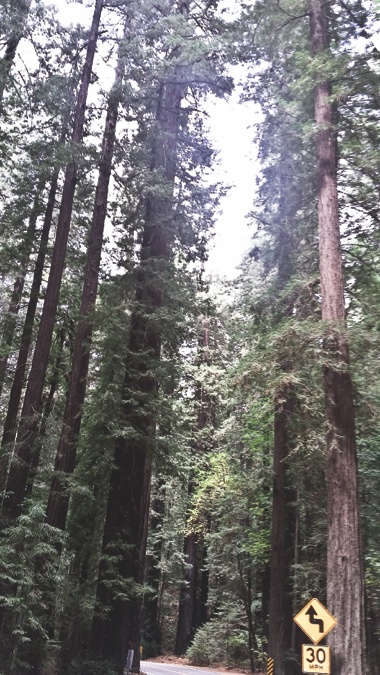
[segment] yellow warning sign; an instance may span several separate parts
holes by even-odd
[[[326,646],[310,645],[302,645],[302,673],[321,673],[329,675],[330,673],[330,648]]]
[[[306,604],[304,608],[294,617],[294,620],[297,624],[312,641],[317,644],[323,639],[336,624],[336,620],[320,602],[318,599],[314,598]]]

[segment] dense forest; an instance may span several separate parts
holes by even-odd
[[[0,671],[2,675],[123,675],[129,650],[133,650],[132,671],[139,673],[140,659],[165,654],[185,656],[195,665],[223,664],[255,673],[301,674],[301,645],[309,641],[292,619],[311,599],[318,598],[338,621],[322,644],[330,645],[332,675],[380,675],[380,152],[380,5],[364,0],[86,0],[88,25],[61,23],[56,4],[43,0],[0,0],[0,432]],[[209,132],[209,97],[227,100],[235,90],[261,112],[252,123],[259,168],[252,172],[251,245],[233,281],[209,276],[207,261],[227,185],[221,184]]]

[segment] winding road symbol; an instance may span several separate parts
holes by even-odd
[[[311,639],[314,644],[318,644],[330,631],[335,626],[337,621],[322,604],[318,599],[314,598],[305,605],[305,606],[294,618],[294,620],[307,636]]]
[[[304,614],[309,615],[309,620],[311,624],[314,624],[319,626],[319,631],[320,633],[324,633],[324,622],[322,619],[314,618],[318,615],[312,604],[309,608]]]

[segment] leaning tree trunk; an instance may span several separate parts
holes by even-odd
[[[38,436],[35,441],[38,446],[37,452],[33,456],[34,463],[31,464],[30,471],[30,479],[28,483],[25,496],[30,498],[34,481],[38,468],[37,460],[38,460],[44,437],[45,437],[49,418],[53,410],[57,390],[64,375],[63,365],[64,359],[65,344],[69,337],[70,329],[66,326],[62,326],[57,330],[56,341],[56,353],[51,370],[51,374],[47,383],[47,390],[44,394],[42,401],[40,421],[38,431]]]
[[[61,283],[70,228],[75,189],[77,181],[77,163],[74,157],[66,170],[56,236],[53,252],[49,277],[37,340],[25,395],[20,426],[13,460],[11,464],[7,484],[7,494],[3,505],[10,517],[17,517],[21,512],[21,505],[24,498],[29,477],[30,464],[36,464],[36,460],[33,456],[33,442],[38,426],[43,388],[48,364]],[[76,106],[72,139],[73,145],[82,143],[87,98],[96,47],[101,14],[104,0],[96,0],[81,83]]]
[[[3,449],[14,441],[16,436],[16,426],[27,362],[31,344],[34,322],[41,286],[44,266],[48,245],[49,236],[51,225],[57,190],[59,170],[57,168],[52,177],[49,193],[40,240],[39,248],[35,265],[32,283],[27,310],[25,318],[20,347],[9,399],[6,417],[3,430],[3,435],[1,444]],[[1,469],[2,480],[3,478],[3,470]]]
[[[98,588],[98,601],[109,608],[108,616],[94,618],[92,634],[92,648],[103,658],[111,661],[119,674],[123,673],[128,649],[134,649],[133,671],[139,672],[142,597],[139,587],[143,580],[146,544],[151,470],[151,453],[154,443],[156,420],[154,405],[158,383],[156,374],[160,359],[161,337],[157,314],[164,304],[161,271],[171,258],[172,234],[172,198],[176,173],[177,141],[180,119],[180,106],[184,89],[175,72],[171,71],[171,80],[162,84],[156,118],[158,127],[152,150],[151,171],[164,176],[167,190],[165,195],[153,194],[147,198],[141,252],[141,260],[137,275],[136,306],[132,316],[124,388],[124,422],[132,432],[127,438],[120,438],[116,444],[103,541],[103,553],[117,553],[120,557],[116,573],[128,584],[124,592],[130,597],[119,598],[107,584],[106,571],[101,565]]]
[[[1,444],[2,455],[0,461],[0,480],[1,490],[5,488],[6,474],[8,462],[8,451],[12,452],[12,444],[15,440],[17,428],[17,419],[30,349],[32,341],[33,330],[42,281],[44,268],[57,193],[60,168],[56,167],[52,174],[37,256],[35,261],[34,270],[27,309],[23,328],[17,362],[12,384],[4,426]],[[65,143],[68,121],[68,112],[67,110],[59,142],[60,147]]]
[[[4,55],[0,60],[0,112],[2,111],[3,105],[3,97],[9,75],[16,53],[20,41],[23,35],[28,17],[31,3],[31,0],[20,0],[20,6],[18,16],[13,18],[15,27],[7,41]]]
[[[125,58],[123,54],[123,42],[119,49],[119,57],[113,86],[110,92],[102,146],[102,152],[89,237],[78,328],[75,339],[70,381],[68,391],[61,435],[55,461],[55,474],[52,480],[47,509],[46,519],[49,524],[64,530],[68,508],[69,498],[65,477],[73,472],[76,459],[76,452],[82,417],[82,408],[85,398],[93,325],[93,314],[97,293],[105,219],[107,209],[108,193],[116,133],[118,111],[121,98]]]
[[[321,78],[319,68],[315,90],[315,119],[317,126],[316,144],[318,179],[318,207],[320,270],[322,297],[322,319],[325,324],[326,363],[324,373],[326,416],[328,428],[327,439],[328,550],[327,555],[327,606],[338,622],[328,638],[332,653],[332,672],[336,675],[365,675],[365,629],[363,565],[360,521],[356,445],[352,383],[349,368],[349,354],[345,323],[345,309],[342,262],[340,243],[337,183],[336,139],[333,124],[330,82]],[[318,0],[310,0],[310,24],[312,52],[315,60],[329,49],[327,12],[329,3]]]
[[[41,211],[41,197],[45,182],[45,178],[40,178],[38,183],[33,205],[30,213],[28,225],[25,235],[23,247],[23,255],[20,261],[20,270],[18,275],[15,280],[12,294],[7,315],[4,320],[3,334],[2,339],[2,347],[5,353],[0,356],[0,396],[1,394],[7,369],[9,352],[12,346],[16,326],[16,322],[19,311],[22,296],[29,262],[36,234],[36,229],[37,221]]]
[[[16,437],[17,427],[17,420],[20,404],[29,354],[32,342],[34,322],[39,298],[46,254],[48,247],[49,236],[58,184],[59,169],[56,169],[52,177],[38,251],[23,329],[16,367],[12,383],[1,443],[0,470],[0,492],[4,491],[6,484],[9,459],[13,451],[13,444]]]

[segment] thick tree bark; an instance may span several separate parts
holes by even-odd
[[[63,476],[72,474],[75,466],[77,445],[82,419],[82,407],[84,402],[89,363],[93,324],[92,314],[94,310],[96,301],[104,228],[107,206],[109,185],[116,133],[116,128],[124,70],[123,46],[121,43],[114,84],[110,92],[102,146],[102,152],[99,169],[99,173],[91,224],[84,277],[79,323],[75,339],[70,381],[68,391],[61,435],[55,462],[55,473],[51,484],[46,517],[48,523],[63,530],[65,526],[69,500],[69,496]]]
[[[327,440],[328,557],[327,568],[327,607],[339,622],[327,637],[331,647],[332,671],[335,675],[365,675],[365,636],[364,581],[360,521],[354,410],[352,384],[349,369],[349,354],[345,326],[345,311],[342,260],[340,245],[337,181],[336,139],[333,127],[333,115],[330,83],[319,79],[315,87],[315,119],[317,126],[316,144],[318,177],[318,207],[320,270],[322,293],[322,319],[325,323],[327,336],[325,340],[328,362],[324,369],[326,415],[328,427]],[[320,0],[310,0],[310,22],[312,53],[316,58],[329,47],[327,13],[329,4]]]
[[[165,301],[159,273],[163,264],[170,259],[173,236],[172,229],[172,201],[169,194],[162,196],[153,193],[147,199],[139,269],[137,275],[136,308],[132,316],[124,389],[124,417],[126,425],[132,432],[127,439],[121,437],[116,444],[103,542],[103,553],[117,552],[121,557],[116,571],[129,587],[125,592],[127,596],[121,599],[106,585],[107,575],[105,567],[101,565],[98,589],[98,601],[111,609],[106,617],[96,617],[93,624],[92,637],[92,649],[104,658],[112,662],[118,673],[123,674],[128,649],[134,649],[133,671],[139,672],[140,658],[141,598],[139,587],[143,580],[150,490],[151,452],[154,445],[156,418],[153,404],[158,384],[156,370],[160,362],[161,335],[155,316]],[[151,170],[157,173],[161,171],[171,195],[173,194],[177,154],[177,141],[180,119],[180,108],[184,87],[172,71],[171,80],[161,85],[156,119],[158,128],[153,144]]]
[[[38,424],[43,389],[48,362],[58,303],[72,214],[74,196],[77,179],[77,168],[75,158],[66,168],[62,197],[57,229],[44,305],[31,368],[25,395],[15,454],[11,464],[7,485],[7,494],[3,504],[10,516],[17,517],[21,511],[21,505],[25,495],[31,464],[36,462],[33,456],[33,443]],[[96,46],[101,14],[104,0],[96,0],[82,77],[75,111],[72,141],[76,145],[82,142],[87,97]]]

